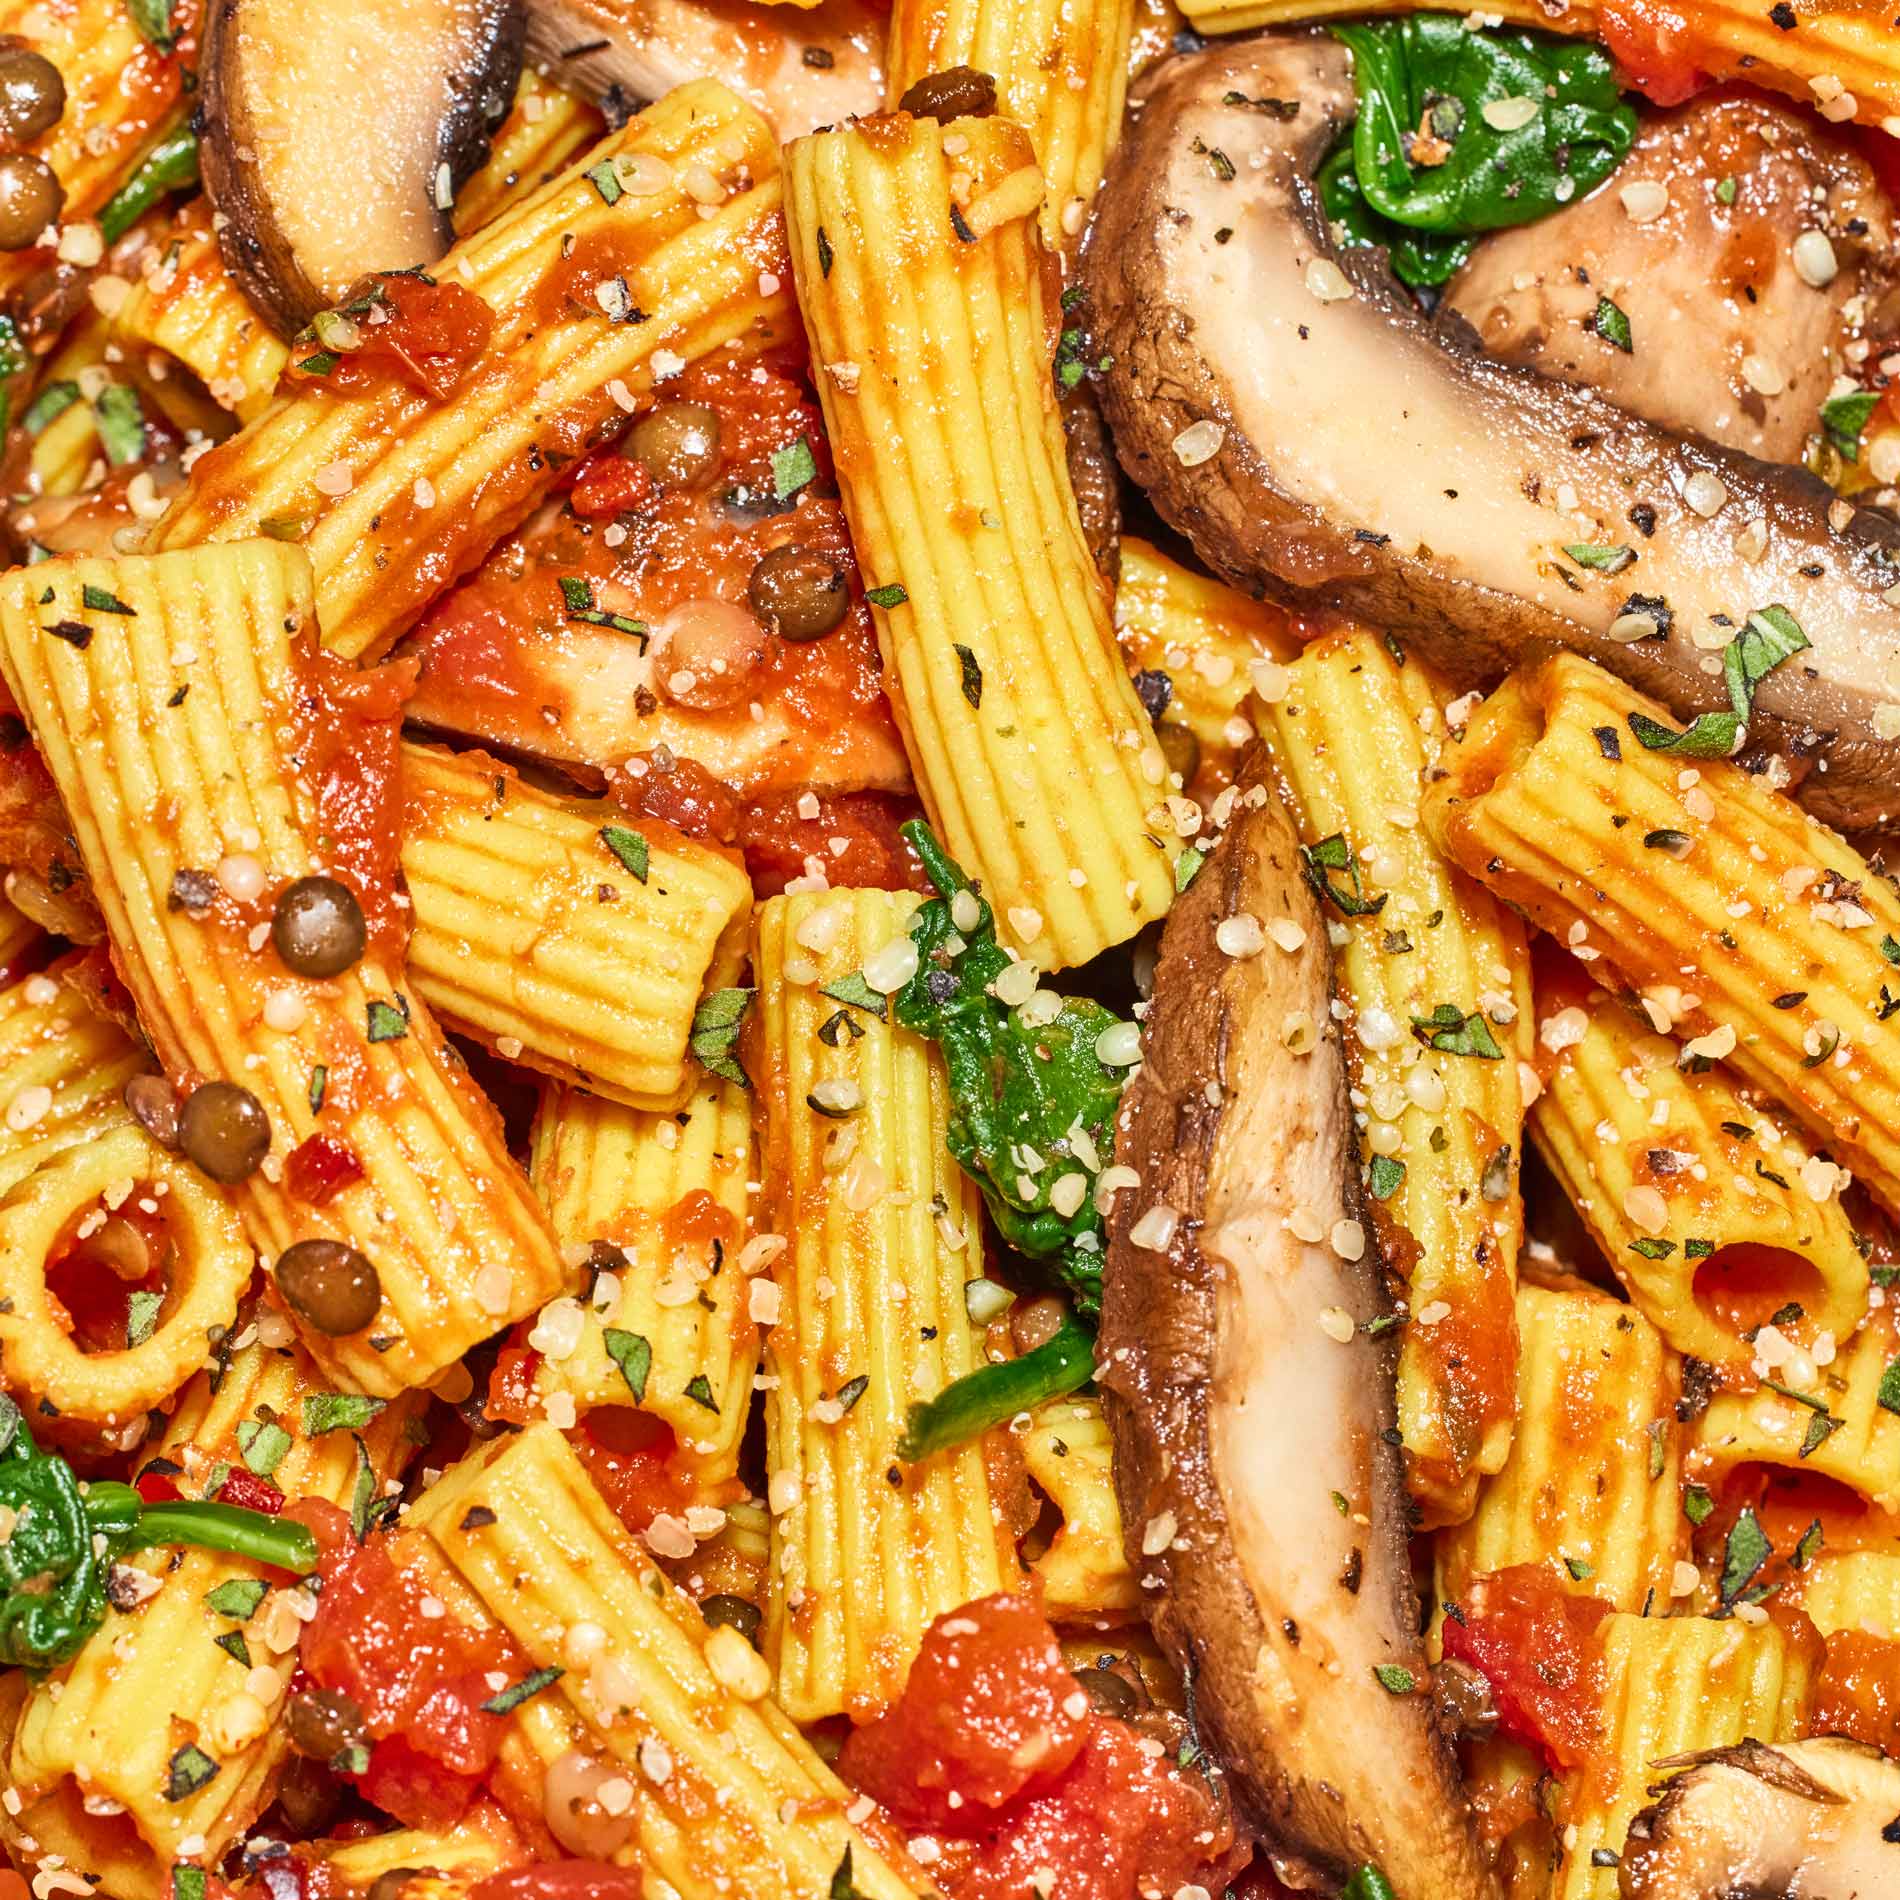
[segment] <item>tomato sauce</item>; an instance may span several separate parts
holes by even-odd
[[[495,1693],[487,1678],[498,1674],[515,1681],[526,1673],[525,1659],[504,1632],[463,1623],[433,1596],[419,1568],[399,1557],[399,1546],[380,1538],[354,1549],[332,1549],[322,1559],[323,1586],[316,1614],[304,1631],[300,1654],[303,1669],[315,1684],[348,1695],[361,1710],[374,1746],[360,1784],[364,1796],[409,1826],[441,1827],[457,1820],[493,1763],[507,1722],[480,1706]]]
[[[341,310],[318,320],[322,328],[298,341],[285,377],[289,382],[318,385],[339,395],[371,391],[393,378],[438,401],[448,397],[489,344],[495,325],[494,313],[480,296],[463,286],[410,273],[377,273],[364,291],[347,300]],[[334,342],[329,334],[339,330],[354,341]]]
[[[317,1132],[292,1151],[285,1161],[285,1187],[292,1197],[312,1207],[320,1207],[353,1182],[363,1178],[365,1171],[355,1150],[346,1143]]]
[[[662,485],[613,445],[580,459],[560,493],[429,610],[405,647],[421,664],[411,718],[507,748],[617,772],[629,758],[693,760],[742,801],[779,792],[905,792],[909,772],[884,690],[875,634],[830,473],[819,410],[793,362],[698,363],[659,387],[660,400],[704,404],[719,417],[719,464],[702,486]],[[751,571],[765,553],[793,542],[831,554],[844,569],[852,602],[842,625],[815,642],[789,642],[760,628],[745,604]],[[668,656],[704,639],[709,626],[722,644],[717,669],[686,667]]]
[[[597,1861],[564,1860],[509,1869],[487,1876],[469,1889],[467,1900],[640,1900],[642,1889],[639,1869]]]
[[[997,1594],[938,1618],[928,1631],[903,1693],[886,1714],[847,1737],[838,1765],[846,1781],[879,1802],[902,1827],[939,1837],[941,1858],[931,1871],[953,1900],[1021,1900],[1043,1867],[1055,1871],[1054,1890],[1072,1900],[1134,1900],[1141,1889],[1166,1893],[1193,1879],[1215,1891],[1248,1860],[1223,1799],[1203,1777],[1178,1767],[1163,1748],[1122,1721],[1096,1714],[1068,1668],[1047,1619],[1029,1596]]]
[[[1900,1642],[1857,1630],[1839,1630],[1827,1637],[1824,1663],[1814,1687],[1808,1727],[1813,1735],[1843,1735],[1900,1757]]]
[[[1720,62],[1721,54],[1693,24],[1686,9],[1667,0],[1601,0],[1597,8],[1597,30],[1618,61],[1628,82],[1657,106],[1682,105],[1711,82],[1700,61]]]
[[[603,1500],[633,1535],[641,1536],[661,1513],[678,1514],[702,1496],[672,1431],[663,1420],[627,1405],[593,1407],[567,1435]]]
[[[1490,1684],[1503,1738],[1522,1743],[1555,1769],[1579,1768],[1599,1741],[1604,1676],[1597,1629],[1612,1607],[1599,1599],[1569,1593],[1552,1565],[1517,1565],[1479,1579],[1443,1622],[1443,1653],[1480,1671]]]

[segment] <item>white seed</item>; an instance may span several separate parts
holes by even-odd
[[[863,973],[868,986],[882,994],[892,994],[901,989],[916,975],[919,963],[917,947],[908,934],[895,936],[871,954],[863,966]]]
[[[1819,229],[1807,229],[1798,235],[1792,246],[1792,259],[1797,273],[1808,286],[1819,289],[1830,285],[1838,274],[1839,266],[1834,248],[1827,234]]]
[[[1144,1525],[1141,1543],[1142,1555],[1155,1556],[1168,1549],[1177,1535],[1177,1521],[1173,1512],[1165,1510],[1158,1513]]]
[[[1176,1210],[1164,1203],[1157,1203],[1145,1211],[1129,1228],[1127,1237],[1131,1245],[1145,1250],[1166,1251],[1179,1225],[1179,1216]]]
[[[1192,468],[1211,460],[1221,449],[1225,436],[1224,426],[1211,419],[1204,419],[1187,426],[1174,437],[1171,446],[1177,461],[1184,467]]]
[[[1541,108],[1539,102],[1532,97],[1516,96],[1486,102],[1480,114],[1488,126],[1495,130],[1507,132],[1522,129],[1536,118]]]
[[[1728,490],[1719,477],[1706,470],[1698,470],[1690,475],[1684,486],[1684,498],[1690,508],[1704,518],[1711,518],[1722,508],[1728,499]]]
[[[1334,1251],[1343,1261],[1357,1261],[1363,1257],[1366,1249],[1366,1238],[1364,1229],[1360,1222],[1350,1219],[1342,1219],[1333,1225],[1329,1238]]]
[[[1752,389],[1765,396],[1777,396],[1786,389],[1786,378],[1779,366],[1758,354],[1750,354],[1744,358],[1740,367],[1743,380]]]
[[[1631,643],[1653,637],[1658,631],[1657,621],[1650,616],[1639,612],[1631,612],[1618,615],[1605,630],[1608,637],[1620,643]]]
[[[1632,222],[1641,224],[1655,221],[1665,213],[1669,204],[1669,194],[1664,184],[1651,180],[1637,180],[1622,187],[1619,195],[1627,216]]]
[[[1107,1067],[1129,1067],[1141,1059],[1141,1027],[1133,1022],[1119,1022],[1103,1031],[1097,1038],[1094,1047],[1097,1059]]]
[[[1256,955],[1263,949],[1266,939],[1259,921],[1249,913],[1242,912],[1221,921],[1215,929],[1216,948],[1229,957],[1240,958]]]
[[[1341,1344],[1349,1343],[1355,1335],[1356,1327],[1351,1315],[1339,1306],[1328,1306],[1318,1315],[1319,1325],[1328,1337]]]
[[[1409,1069],[1404,1078],[1404,1092],[1413,1103],[1428,1114],[1441,1112],[1446,1103],[1447,1093],[1444,1083],[1436,1070],[1421,1062]]]
[[[1678,1559],[1673,1566],[1670,1593],[1673,1598],[1683,1598],[1693,1594],[1702,1582],[1700,1572],[1694,1564]]]
[[[1277,919],[1268,925],[1268,934],[1277,947],[1288,954],[1298,951],[1306,942],[1307,934],[1303,927],[1290,919]]]
[[[1667,1203],[1659,1191],[1652,1186],[1638,1185],[1627,1190],[1623,1198],[1623,1209],[1627,1217],[1636,1225],[1650,1235],[1660,1234],[1668,1224],[1669,1212]]]
[[[266,872],[258,859],[246,853],[224,857],[216,868],[216,879],[223,890],[237,902],[252,902],[261,895],[266,881]]]
[[[1329,258],[1316,257],[1309,262],[1304,273],[1305,288],[1317,301],[1328,304],[1352,299],[1354,295],[1353,287],[1338,263]]]
[[[1355,1026],[1357,1038],[1362,1048],[1373,1053],[1380,1053],[1397,1046],[1403,1038],[1403,1031],[1395,1016],[1383,1007],[1375,1006],[1360,1012]]]

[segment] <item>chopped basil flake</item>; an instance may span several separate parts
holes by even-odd
[[[1881,398],[1876,391],[1858,391],[1825,400],[1819,413],[1827,441],[1847,463],[1857,463],[1860,457],[1861,443],[1866,426]]]
[[[385,1401],[361,1395],[331,1392],[306,1395],[301,1405],[301,1426],[305,1436],[312,1437],[338,1430],[358,1431],[385,1409]]]
[[[1620,306],[1607,297],[1600,297],[1594,314],[1592,326],[1601,339],[1625,354],[1633,354],[1633,336],[1629,318]]]
[[[1791,1565],[1796,1570],[1805,1569],[1823,1543],[1823,1528],[1821,1520],[1817,1518],[1812,1521],[1800,1538],[1790,1559]]]
[[[232,1579],[218,1586],[205,1595],[204,1602],[213,1612],[240,1622],[247,1621],[256,1613],[268,1592],[269,1585],[259,1579]]]
[[[608,1356],[618,1369],[636,1404],[643,1402],[651,1366],[652,1354],[650,1343],[644,1336],[629,1331],[609,1327],[603,1331],[603,1344]]]
[[[1723,651],[1723,671],[1732,709],[1726,713],[1702,714],[1686,729],[1676,733],[1640,712],[1628,715],[1629,728],[1647,750],[1695,758],[1720,759],[1731,756],[1741,741],[1759,682],[1793,654],[1809,647],[1810,641],[1786,608],[1774,603],[1753,613],[1732,642]]]
[[[1900,1358],[1895,1358],[1885,1369],[1876,1393],[1876,1402],[1881,1409],[1900,1416]]]
[[[625,194],[613,161],[608,158],[585,170],[582,174],[594,188],[605,205],[612,206]]]
[[[1382,1202],[1389,1200],[1398,1190],[1406,1176],[1406,1164],[1390,1156],[1380,1154],[1373,1157],[1370,1164],[1368,1184],[1370,1193],[1375,1200]]]
[[[731,988],[715,991],[703,1000],[694,1016],[689,1043],[694,1056],[714,1075],[749,1088],[750,1083],[735,1051],[745,1015],[755,992],[752,988]]]
[[[82,607],[87,611],[133,617],[136,611],[109,590],[87,583],[82,585]]]
[[[1563,1559],[1567,1571],[1572,1579],[1579,1582],[1587,1580],[1594,1575],[1594,1566],[1586,1560],[1565,1555]]]
[[[1373,1672],[1382,1687],[1389,1693],[1395,1695],[1410,1695],[1416,1687],[1416,1677],[1407,1667],[1394,1664],[1373,1665]]]
[[[1773,1548],[1752,1507],[1744,1507],[1728,1536],[1719,1593],[1723,1607],[1732,1607],[1773,1554]]]
[[[380,999],[370,999],[366,1007],[368,1041],[375,1043],[403,1039],[407,1034],[408,1024],[406,1012],[390,1002]]]
[[[38,392],[22,417],[23,425],[29,433],[36,436],[81,397],[78,383],[68,380],[60,380],[48,384]]]
[[[1463,1015],[1452,1002],[1440,1002],[1430,1016],[1411,1018],[1413,1036],[1430,1047],[1441,1052],[1500,1061],[1504,1055],[1482,1014],[1476,1011]]]
[[[1714,1507],[1713,1495],[1702,1485],[1690,1484],[1684,1488],[1682,1503],[1683,1516],[1694,1526],[1700,1527],[1712,1514]]]
[[[1206,860],[1206,854],[1198,848],[1189,846],[1180,852],[1174,863],[1174,880],[1176,893],[1180,894],[1186,890]]]
[[[1676,1250],[1676,1243],[1667,1239],[1656,1237],[1641,1237],[1628,1243],[1630,1249],[1646,1259],[1657,1260],[1670,1257]]]
[[[1389,893],[1370,899],[1365,896],[1358,862],[1350,850],[1342,833],[1334,833],[1311,846],[1300,846],[1303,875],[1322,903],[1329,901],[1344,915],[1351,917],[1375,915],[1385,907]],[[1351,888],[1347,890],[1334,882],[1334,872],[1344,872]]]
[[[853,971],[829,985],[821,986],[820,994],[830,999],[867,1012],[880,1020],[887,1018],[888,998],[871,988],[861,971]]]
[[[269,1478],[292,1447],[293,1439],[275,1420],[246,1419],[237,1424],[235,1435],[247,1468],[259,1477]]]
[[[882,609],[889,610],[908,601],[908,593],[900,582],[890,584],[867,590],[865,597],[869,603]]]
[[[547,1666],[538,1669],[488,1698],[480,1706],[486,1712],[497,1715],[506,1715],[526,1701],[561,1678],[565,1672],[559,1666]]]
[[[108,464],[115,468],[143,459],[146,446],[146,430],[141,406],[136,392],[129,385],[111,384],[101,391],[93,406],[95,427]]]
[[[320,1112],[324,1102],[327,1086],[327,1065],[317,1064],[312,1069],[308,1091],[309,1106],[313,1114]]]
[[[847,1841],[840,1862],[832,1874],[829,1887],[828,1900],[865,1900],[854,1884],[852,1846]]]
[[[839,1387],[834,1397],[846,1414],[853,1409],[868,1388],[870,1381],[868,1375],[862,1374],[852,1378]]]
[[[684,1395],[698,1404],[717,1415],[720,1409],[713,1395],[708,1377],[702,1373],[692,1378],[684,1388]]]
[[[834,257],[833,250],[823,226],[818,226],[815,235],[816,248],[822,278],[828,279],[832,268]]]
[[[187,1743],[175,1751],[170,1758],[163,1797],[169,1803],[180,1802],[207,1785],[220,1771],[220,1765],[194,1743]]]
[[[1582,567],[1612,575],[1620,573],[1634,563],[1637,557],[1634,550],[1626,545],[1605,545],[1574,543],[1565,545],[1565,553]]]
[[[152,1336],[163,1297],[158,1291],[136,1290],[130,1295],[127,1319],[127,1349],[142,1345]]]
[[[774,496],[780,500],[789,500],[814,479],[817,472],[814,454],[808,439],[802,435],[791,445],[773,452],[771,462]]]
[[[982,703],[984,684],[983,672],[972,649],[966,645],[953,643],[953,649],[958,657],[961,671],[961,689],[964,697],[973,709],[980,709]]]
[[[647,881],[650,855],[648,842],[640,832],[618,825],[608,825],[600,829],[599,836],[614,856],[635,879],[643,884]]]

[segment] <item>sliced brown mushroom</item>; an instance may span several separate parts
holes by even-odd
[[[1659,1800],[1633,1820],[1619,1866],[1623,1900],[1874,1900],[1900,1893],[1900,1763],[1861,1743],[1828,1738],[1771,1747],[1752,1741],[1691,1758],[1685,1770],[1669,1781]]]
[[[1891,275],[1893,206],[1863,158],[1820,122],[1766,96],[1711,93],[1676,112],[1646,118],[1631,152],[1605,187],[1540,220],[1491,235],[1448,288],[1444,306],[1470,321],[1490,354],[1593,389],[1636,414],[1775,462],[1800,462],[1855,331],[1855,321],[1878,304]],[[1646,346],[1628,353],[1604,347],[1590,323],[1601,295],[1612,296]]]
[[[763,110],[783,142],[853,116],[873,114],[882,108],[884,13],[861,0],[822,0],[813,7],[789,7],[738,0],[528,0],[529,56],[538,67],[603,106],[613,121],[692,78],[715,77]]]
[[[1130,1560],[1140,1567],[1157,1634],[1193,1684],[1196,1709],[1283,1873],[1329,1891],[1366,1862],[1381,1866],[1409,1900],[1470,1900],[1491,1895],[1447,1742],[1436,1724],[1407,1553],[1407,1526],[1393,1419],[1391,1340],[1363,1330],[1381,1310],[1380,1282],[1359,1208],[1357,1151],[1342,1051],[1330,1021],[1331,971],[1325,923],[1302,877],[1295,831],[1261,785],[1257,750],[1242,773],[1249,790],[1227,834],[1171,913],[1163,938],[1140,1068],[1129,1088],[1115,1152],[1141,1179],[1118,1199],[1107,1260],[1099,1362]]]
[[[448,211],[455,190],[484,160],[492,128],[507,110],[520,69],[524,29],[520,0],[358,0],[314,14],[299,0],[220,0],[211,8],[205,46],[202,161],[205,183],[220,217],[220,248],[231,273],[279,331],[289,336],[368,272],[427,265],[442,256],[451,239]]]
[[[1221,573],[1249,588],[1319,598],[1412,640],[1465,685],[1479,685],[1550,642],[1577,647],[1688,714],[1727,707],[1715,646],[1762,606],[1785,605],[1813,645],[1761,685],[1750,739],[1794,756],[1805,802],[1828,821],[1864,828],[1900,825],[1900,530],[1886,515],[1841,503],[1814,477],[1648,423],[1598,394],[1449,345],[1391,280],[1378,251],[1336,250],[1311,174],[1355,111],[1348,54],[1326,35],[1269,33],[1160,67],[1104,186],[1085,264],[1098,346],[1113,362],[1098,384],[1123,463],[1161,511]]]

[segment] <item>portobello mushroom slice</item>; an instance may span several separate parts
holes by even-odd
[[[692,78],[720,79],[764,112],[784,142],[822,126],[878,112],[883,104],[883,17],[862,0],[825,0],[811,8],[751,3],[747,0],[527,0],[529,57],[537,67],[601,105],[613,121]]]
[[[1576,647],[1687,714],[1727,708],[1717,646],[1763,606],[1784,605],[1813,645],[1760,685],[1748,740],[1785,754],[1809,809],[1832,823],[1867,830],[1900,828],[1900,530],[1880,512],[1840,503],[1818,479],[1646,421],[1599,394],[1453,345],[1397,287],[1377,251],[1336,248],[1311,175],[1355,111],[1348,52],[1324,34],[1281,32],[1216,47],[1160,67],[1111,166],[1084,259],[1098,349],[1113,359],[1098,385],[1124,466],[1212,566],[1239,585],[1340,607],[1414,642],[1464,686],[1478,686],[1554,643]],[[1599,347],[1614,350],[1621,328],[1608,310],[1597,321]],[[1632,351],[1667,347],[1666,340],[1633,333]]]
[[[1894,207],[1862,157],[1812,117],[1760,95],[1716,94],[1645,120],[1630,153],[1605,186],[1543,219],[1496,233],[1481,242],[1440,306],[1470,322],[1490,355],[1593,389],[1638,416],[1777,462],[1801,462],[1834,378],[1846,367],[1845,348],[1890,287]],[[1603,295],[1622,308],[1642,346],[1628,353],[1604,346],[1591,321]]]
[[[1857,1741],[1828,1738],[1772,1747],[1751,1741],[1691,1758],[1686,1770],[1668,1783],[1659,1800],[1632,1821],[1618,1879],[1624,1900],[1869,1900],[1900,1892],[1900,1763]]]
[[[368,272],[427,266],[446,252],[452,237],[448,214],[454,190],[484,162],[492,129],[506,112],[519,75],[525,27],[520,0],[354,0],[316,15],[300,0],[215,0],[205,34],[202,163],[205,185],[220,216],[220,246],[227,268],[280,334],[289,337]]]
[[[1434,1713],[1407,1550],[1407,1525],[1394,1423],[1392,1338],[1364,1329],[1383,1309],[1370,1225],[1360,1218],[1358,1158],[1343,1053],[1329,1014],[1332,970],[1324,920],[1303,878],[1295,829],[1261,782],[1266,760],[1256,747],[1242,767],[1243,793],[1228,831],[1167,919],[1138,1069],[1126,1096],[1115,1156],[1140,1176],[1111,1219],[1098,1358],[1127,1543],[1160,1639],[1192,1685],[1195,1710],[1284,1878],[1330,1891],[1364,1863],[1379,1864],[1409,1900],[1470,1900],[1496,1891],[1480,1861],[1451,1752]]]

